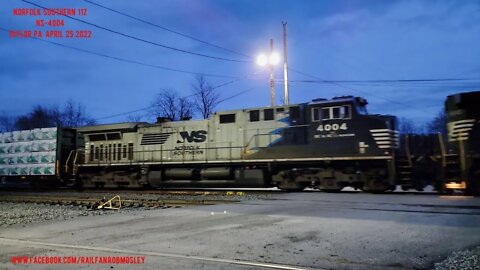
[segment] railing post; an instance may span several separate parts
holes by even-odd
[[[442,133],[439,132],[438,135],[441,151],[442,159],[442,167],[445,168],[446,166],[446,149],[445,147],[443,138]]]

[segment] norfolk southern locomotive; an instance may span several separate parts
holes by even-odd
[[[454,95],[448,96],[445,104],[447,123],[447,142],[440,138],[441,144],[441,168],[438,179],[439,181],[443,181],[445,190],[449,192],[455,189],[465,190],[471,194],[480,194],[480,96],[480,91],[475,92],[461,93]]]
[[[479,99],[480,91],[448,96],[446,103],[449,133],[448,141],[437,135],[422,139],[429,147],[416,147],[409,136],[399,137],[394,116],[368,114],[366,109],[367,101],[360,97],[345,96],[331,99],[317,99],[307,103],[260,108],[216,112],[210,119],[172,122],[162,118],[155,124],[141,123],[125,123],[76,128],[76,148],[67,149],[72,143],[63,144],[63,129],[58,129],[55,169],[47,173],[39,179],[59,179],[64,182],[74,182],[77,186],[90,187],[141,187],[148,186],[160,188],[177,187],[276,187],[285,190],[300,190],[311,187],[326,191],[338,191],[347,186],[371,192],[381,192],[395,189],[397,184],[406,189],[412,188],[421,189],[428,184],[435,184],[439,190],[451,189],[472,190],[479,181],[479,118],[478,111],[470,100]],[[26,162],[18,162],[16,155],[11,153],[15,143],[18,131],[0,136],[0,149],[4,149],[3,162],[0,166],[0,176],[3,181],[13,178],[22,178],[34,171],[30,166],[27,155],[36,153],[24,153]]]

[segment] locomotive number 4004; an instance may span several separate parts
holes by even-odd
[[[332,131],[343,130],[347,130],[347,124],[345,123],[338,124],[334,123],[336,124],[320,124],[317,129],[317,131]]]

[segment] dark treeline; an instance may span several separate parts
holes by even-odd
[[[40,105],[35,105],[29,113],[16,117],[5,115],[0,115],[0,132],[19,130],[25,130],[37,128],[56,127],[60,126],[67,127],[75,127],[88,125],[92,125],[96,123],[93,118],[89,117],[85,109],[85,106],[72,100],[68,100],[62,107],[55,106],[47,107]]]
[[[419,125],[410,119],[404,118],[399,118],[398,120],[397,127],[398,131],[402,134],[432,134],[441,133],[445,135],[447,134],[446,122],[446,118],[445,111],[442,109],[432,120],[424,125]]]

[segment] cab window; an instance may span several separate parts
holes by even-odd
[[[351,118],[351,114],[350,105],[344,105],[342,106],[338,106],[326,107],[322,108],[318,107],[312,108],[312,121],[318,121],[336,119],[347,119]]]
[[[265,121],[274,120],[274,110],[272,109],[265,109],[264,112],[264,119]]]
[[[250,116],[249,118],[250,122],[256,122],[260,120],[260,115],[259,110],[253,110],[251,111],[250,112]]]
[[[235,123],[235,114],[226,114],[218,116],[220,117],[219,120],[220,124],[233,123]]]

